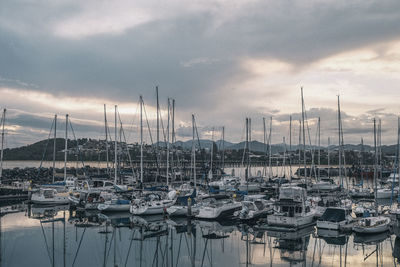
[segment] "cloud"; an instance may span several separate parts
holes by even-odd
[[[333,132],[336,116],[336,95],[341,95],[344,124],[352,130],[351,124],[366,128],[372,116],[381,116],[386,127],[395,127],[395,114],[400,113],[397,106],[400,63],[399,1],[317,1],[312,3],[301,1],[208,1],[184,2],[176,0],[163,3],[158,1],[57,1],[41,0],[33,2],[4,0],[0,4],[0,79],[1,94],[0,105],[50,117],[55,113],[61,114],[70,113],[73,118],[101,124],[103,120],[103,103],[117,103],[125,123],[132,129],[133,121],[137,122],[137,103],[140,93],[144,97],[149,118],[154,129],[155,86],[159,85],[164,116],[167,97],[175,98],[177,105],[176,122],[182,129],[177,131],[183,138],[188,136],[184,129],[190,125],[191,114],[195,113],[200,128],[204,127],[204,135],[209,134],[206,127],[226,125],[227,139],[241,142],[245,116],[252,117],[255,135],[262,135],[262,117],[274,116],[274,140],[280,141],[288,132],[288,115],[293,114],[293,120],[298,120],[300,110],[300,86],[303,86],[310,124],[315,125],[315,119],[320,116],[325,130]],[[358,140],[355,129],[349,133],[349,140]],[[385,109],[373,115],[367,111]],[[389,142],[395,138],[393,133],[385,141]],[[95,129],[86,129],[88,136]],[[136,132],[131,135],[133,140],[138,137]]]

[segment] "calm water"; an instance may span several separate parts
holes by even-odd
[[[132,217],[129,213],[115,214],[108,216],[97,213],[80,213],[69,211],[68,206],[53,208],[41,208],[33,206],[17,213],[1,216],[1,249],[0,266],[172,266],[220,266],[224,267],[243,266],[396,266],[400,255],[400,239],[394,234],[386,233],[374,236],[361,237],[352,235],[340,235],[335,232],[317,233],[312,226],[295,233],[266,231],[258,227],[240,224],[222,225],[216,222],[177,220],[167,220],[162,217]],[[393,232],[399,232],[397,226]]]

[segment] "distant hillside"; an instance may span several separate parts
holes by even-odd
[[[4,160],[40,160],[43,158],[46,160],[53,160],[53,139],[49,140],[44,140],[25,146],[4,150]],[[105,160],[106,156],[105,154],[106,146],[104,140],[99,140],[83,138],[76,141],[72,140],[68,140],[68,145],[69,151],[68,160],[78,160],[78,153],[84,161],[91,160],[95,161],[99,160]],[[266,150],[267,146],[257,140],[250,142],[250,150],[254,153],[263,154]],[[57,138],[56,143],[56,160],[64,160],[64,138]],[[224,146],[225,150],[229,150],[236,151],[243,150],[245,146],[245,142],[235,143],[224,141]],[[192,140],[186,141],[177,141],[173,146],[189,151],[192,147]],[[381,147],[384,154],[392,156],[396,154],[397,145],[386,145]],[[272,144],[272,154],[281,153],[285,151],[285,144]],[[357,154],[361,149],[361,145],[346,144],[343,148],[347,151],[352,151]],[[200,143],[201,149],[210,149],[213,141],[201,139]],[[129,145],[132,158],[138,158],[137,152],[134,148],[137,144]],[[155,153],[147,145],[145,150],[147,157],[151,157]],[[373,152],[373,147],[364,144],[364,152]],[[222,148],[222,140],[215,141],[217,151]],[[110,157],[113,155],[113,143],[109,143]],[[338,150],[338,146],[329,146],[331,152]],[[292,152],[299,149],[299,145],[292,145]],[[165,148],[165,143],[160,141],[159,145]],[[289,150],[289,145],[286,143],[286,150]],[[327,150],[327,147],[320,147],[324,150]],[[196,145],[199,143],[196,139]],[[307,146],[308,151],[311,148]]]

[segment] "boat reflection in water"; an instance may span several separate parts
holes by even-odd
[[[98,211],[70,210],[68,206],[40,207],[32,205],[27,207],[24,211],[10,213],[0,216],[0,238],[1,266],[136,266],[174,266],[219,266],[223,267],[246,266],[342,266],[351,264],[351,267],[373,265],[377,262],[382,266],[393,266],[400,258],[400,238],[387,232],[376,235],[358,235],[341,233],[337,231],[317,229],[313,225],[296,231],[265,229],[262,224],[246,224],[230,220],[222,221],[204,221],[187,218],[167,218],[162,215],[139,217],[126,212],[104,214]],[[400,232],[395,225],[394,234]]]
[[[280,257],[282,261],[287,262],[291,266],[295,265],[299,265],[306,266],[307,254],[307,250],[310,239],[311,233],[315,231],[313,225],[308,227],[304,228],[297,231],[268,231],[267,233],[269,237],[274,237],[274,248],[278,249],[280,253]]]

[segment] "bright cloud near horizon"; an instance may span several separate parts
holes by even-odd
[[[131,1],[89,0],[85,1],[5,0],[0,2],[0,108],[7,108],[7,146],[11,147],[23,145],[47,138],[54,114],[60,118],[59,136],[63,136],[63,115],[69,113],[78,137],[104,138],[103,104],[107,104],[108,125],[113,126],[114,116],[114,104],[118,106],[130,142],[138,142],[138,95],[143,95],[146,106],[146,112],[154,138],[155,116],[155,86],[159,86],[164,125],[166,125],[166,105],[168,97],[176,99],[176,127],[177,139],[189,139],[191,134],[191,113],[195,114],[202,138],[211,138],[211,129],[215,129],[214,139],[220,139],[220,126],[226,126],[226,140],[236,142],[243,141],[245,117],[252,117],[253,139],[263,141],[262,118],[273,118],[272,143],[279,143],[289,135],[289,115],[293,116],[293,144],[298,142],[298,122],[301,111],[300,87],[303,87],[312,142],[315,142],[316,120],[321,117],[321,143],[326,144],[329,136],[332,143],[337,142],[337,95],[340,95],[345,143],[359,143],[362,137],[366,143],[372,144],[372,118],[382,119],[383,144],[394,144],[397,139],[397,118],[400,114],[399,102],[400,98],[400,1],[371,1],[271,1],[229,1],[221,0],[199,1]]]

